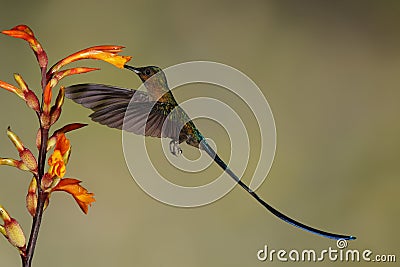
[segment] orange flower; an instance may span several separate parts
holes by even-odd
[[[49,169],[48,172],[51,176],[55,176],[55,175],[61,178],[65,175],[66,170],[66,166],[68,159],[71,146],[70,145],[70,141],[68,140],[63,132],[60,132],[56,134],[55,139],[55,146],[53,154],[52,154],[48,160]],[[55,138],[51,138],[52,141]]]
[[[68,124],[61,128],[56,131],[54,131],[56,132],[52,135],[60,133],[65,133],[75,130],[79,129],[88,125],[89,124],[75,123],[70,123],[72,124]]]
[[[25,100],[23,91],[20,89],[12,85],[0,80],[0,87],[5,89],[16,94],[20,97]]]
[[[39,63],[40,67],[45,69],[47,66],[48,60],[46,52],[43,49],[41,45],[37,40],[34,35],[32,31],[28,26],[24,25],[18,25],[10,30],[6,30],[2,31],[2,33],[13,37],[23,39],[28,42],[35,54]]]
[[[56,72],[53,76],[57,81],[59,81],[64,78],[68,76],[76,74],[80,74],[89,72],[99,70],[99,68],[98,68],[78,67],[77,68],[73,68],[61,71]]]
[[[65,125],[65,126],[55,131],[51,137],[49,139],[47,145],[47,151],[48,151],[53,147],[54,147],[57,142],[57,138],[59,134],[64,134],[71,131],[87,126],[87,124],[77,123],[73,123],[71,124]],[[40,144],[41,133],[39,129],[36,140],[38,148]]]
[[[70,142],[66,137],[64,133],[58,133],[56,137],[56,141],[55,150],[59,150],[62,156],[64,156],[70,149]]]
[[[124,64],[132,58],[129,56],[121,56],[117,54],[122,51],[123,46],[117,46],[105,45],[103,46],[96,46],[81,50],[61,60],[51,67],[47,74],[47,77],[51,77],[59,70],[64,66],[70,63],[78,60],[87,59],[93,59],[102,60],[107,62],[119,68],[123,68]]]
[[[89,193],[86,189],[79,185],[80,181],[75,179],[67,178],[61,179],[65,174],[66,169],[65,166],[67,162],[70,151],[71,146],[69,141],[66,137],[64,133],[65,132],[80,128],[87,125],[81,124],[71,124],[65,126],[57,131],[49,140],[54,144],[55,143],[54,153],[50,157],[48,161],[49,167],[48,174],[52,177],[56,176],[60,178],[55,182],[54,178],[49,192],[58,191],[64,191],[70,193],[74,198],[84,213],[88,213],[88,208],[95,199],[93,198],[94,194],[93,193]],[[48,146],[52,146],[50,143]]]
[[[91,202],[95,202],[94,195],[93,193],[89,193],[85,188],[80,185],[81,181],[75,179],[69,178],[64,178],[54,187],[52,191],[64,191],[72,195],[77,203],[86,215],[88,211],[88,207],[91,206]]]
[[[53,154],[50,157],[48,161],[49,167],[48,173],[52,175],[52,176],[56,176],[55,175],[61,178],[65,175],[66,169],[62,154],[61,154],[60,150],[55,150]]]
[[[43,110],[47,115],[50,111],[50,107],[52,96],[52,89],[56,84],[55,82],[51,82],[54,80],[50,80],[52,81],[48,82],[44,90],[43,97]]]

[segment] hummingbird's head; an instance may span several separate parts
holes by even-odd
[[[130,66],[128,65],[124,65],[124,69],[125,68],[134,72],[139,76],[142,81],[142,82],[146,82],[149,78],[158,73],[163,74],[163,73],[160,67],[155,66],[137,67]],[[161,75],[163,76],[165,75]]]
[[[149,94],[153,100],[157,100],[167,92],[169,91],[166,77],[162,69],[156,66],[136,67],[131,66],[127,65],[124,65],[124,69],[125,68],[134,72],[138,75],[146,87]]]

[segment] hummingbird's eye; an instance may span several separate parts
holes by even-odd
[[[151,73],[150,69],[146,69],[145,71],[145,75],[149,76]]]

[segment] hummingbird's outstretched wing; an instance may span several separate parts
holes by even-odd
[[[112,128],[123,129],[127,131],[142,135],[156,137],[166,137],[174,140],[178,140],[180,131],[184,123],[179,120],[174,120],[174,116],[167,116],[178,106],[168,103],[150,101],[149,96],[146,92],[135,90],[100,84],[78,84],[64,88],[66,97],[94,111],[90,116],[92,120],[101,124],[106,125]]]

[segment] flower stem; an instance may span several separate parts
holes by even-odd
[[[37,241],[43,213],[44,207],[45,202],[49,194],[45,192],[41,189],[41,181],[44,174],[46,155],[46,150],[49,130],[42,127],[41,124],[41,144],[39,152],[38,161],[38,175],[37,179],[38,189],[38,198],[36,210],[36,213],[33,219],[29,241],[26,250],[26,255],[23,260],[23,267],[30,267],[32,260]]]

